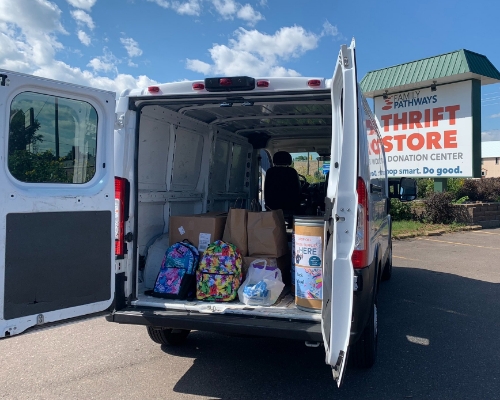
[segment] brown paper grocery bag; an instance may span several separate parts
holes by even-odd
[[[255,255],[265,255],[269,257],[277,258],[287,254],[288,250],[285,219],[282,210],[273,210],[262,212],[248,212],[248,220],[247,224],[248,238],[248,248],[249,256]]]
[[[223,241],[234,244],[240,251],[243,257],[248,254],[247,223],[247,216],[248,212],[246,209],[230,208],[226,221],[223,237]]]

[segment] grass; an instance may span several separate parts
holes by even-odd
[[[424,235],[426,232],[443,230],[447,232],[451,232],[460,230],[465,224],[454,223],[449,225],[443,224],[438,224],[424,223],[416,221],[393,221],[392,226],[392,237],[407,234]]]

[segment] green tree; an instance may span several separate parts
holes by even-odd
[[[23,182],[60,182],[62,183],[71,182],[70,178],[64,169],[63,161],[67,158],[56,158],[54,154],[49,150],[42,152],[38,152],[38,146],[43,140],[43,135],[36,133],[40,127],[39,121],[35,119],[27,128],[25,125],[25,113],[21,110],[11,110],[8,150],[9,149],[8,167],[11,173],[15,178]]]
[[[35,119],[31,125],[27,127],[25,125],[25,113],[21,110],[15,110],[11,110],[10,122],[9,141],[8,147],[9,149],[9,154],[11,154],[18,150],[27,150],[30,145],[32,146],[34,152],[38,143],[43,142],[43,135],[35,133],[40,127],[40,123]]]

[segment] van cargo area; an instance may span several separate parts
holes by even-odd
[[[109,311],[106,320],[121,324],[144,325],[151,340],[160,345],[182,345],[192,330],[303,340],[310,346],[324,345],[325,355],[338,386],[342,382],[348,355],[358,366],[369,367],[375,363],[377,348],[378,284],[392,276],[392,256],[390,198],[409,202],[417,197],[417,181],[406,177],[388,182],[383,142],[377,124],[357,82],[355,41],[340,47],[332,79],[309,77],[268,77],[230,76],[157,84],[141,89],[127,89],[117,96],[113,93],[3,70],[0,96],[9,128],[0,132],[6,148],[5,167],[0,175],[4,199],[1,210],[5,223],[0,235],[5,265],[0,264],[0,337],[15,335],[36,325]],[[63,145],[72,151],[59,158],[59,126]],[[55,144],[55,154],[45,146],[34,145],[37,140]],[[40,128],[33,143],[28,145],[28,139]]]
[[[161,235],[168,235],[170,217],[178,215],[191,215],[209,212],[226,212],[237,202],[247,208],[253,207],[262,210],[265,173],[262,167],[271,165],[270,156],[278,151],[297,152],[315,152],[322,156],[330,156],[332,129],[331,93],[322,80],[322,88],[313,90],[269,92],[242,94],[226,93],[170,97],[166,95],[130,97],[129,107],[137,111],[135,172],[137,187],[131,187],[135,192],[137,208],[134,216],[136,225],[135,246],[129,245],[130,251],[137,249],[140,262],[131,269],[133,279],[128,279],[131,300],[129,304],[138,307],[195,313],[234,315],[321,323],[321,314],[297,309],[288,284],[278,301],[271,307],[248,307],[237,300],[222,303],[160,299],[145,294],[143,266],[148,247]],[[310,198],[321,204],[320,208],[324,210],[325,184],[311,188]],[[318,215],[318,206],[312,200],[300,209],[300,215]],[[293,215],[285,215],[289,222]]]

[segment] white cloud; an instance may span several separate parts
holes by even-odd
[[[211,69],[211,65],[202,61],[198,60],[187,59],[186,64],[187,68],[190,70],[201,73],[207,75],[210,73]]]
[[[112,71],[116,69],[115,65],[111,63],[108,63],[97,57],[91,60],[88,64],[88,66],[93,68],[96,72],[102,71],[104,72],[108,72]]]
[[[252,26],[256,24],[256,23],[264,18],[260,12],[254,10],[251,5],[247,4],[246,4],[239,9],[237,13],[238,18],[245,20],[248,24]]]
[[[143,54],[143,51],[140,49],[138,44],[134,39],[130,38],[121,38],[120,41],[127,51],[129,57],[137,57]]]
[[[5,22],[9,24],[13,23],[22,28],[24,34],[38,35],[39,33],[44,34],[57,31],[62,33],[66,33],[60,22],[60,17],[61,11],[56,4],[45,0],[2,0],[0,3],[0,22]]]
[[[217,12],[225,19],[233,19],[238,10],[238,5],[240,5],[233,0],[213,0],[212,2]]]
[[[93,58],[89,64],[89,69],[78,68],[60,61],[56,57],[57,53],[65,50],[61,43],[57,40],[57,34],[67,34],[60,22],[61,11],[54,3],[47,0],[0,0],[0,68],[31,74],[57,80],[114,91],[118,93],[127,88],[142,88],[158,83],[144,75],[135,77],[131,75],[119,73],[117,66],[121,63],[115,56],[105,50],[103,56]],[[70,0],[70,4],[83,8],[89,9],[95,4],[95,0]],[[87,40],[85,32],[77,34],[84,45]]]
[[[91,41],[90,37],[84,32],[85,31],[79,30],[77,34],[78,37],[82,44],[86,45],[84,46],[89,46],[91,42]]]
[[[249,4],[242,5],[234,0],[212,0],[212,3],[216,11],[221,15],[223,19],[230,20],[234,19],[236,17],[241,19],[247,22],[251,26],[255,25],[259,21],[264,19],[261,13],[257,11]]]
[[[300,76],[297,71],[278,65],[283,61],[299,57],[308,51],[316,48],[321,36],[307,31],[298,26],[280,28],[273,36],[254,30],[238,29],[234,34],[235,38],[229,40],[228,45],[215,44],[209,51],[212,60],[212,64],[197,60],[190,59],[186,60],[186,68],[206,75],[211,74],[236,75],[241,74],[247,74],[255,76]]]
[[[90,11],[91,8],[93,7],[97,0],[67,0],[67,2],[71,5],[76,8],[83,9]]]
[[[201,0],[176,1],[176,0],[171,1],[163,0],[146,0],[155,3],[161,7],[168,9],[170,8],[179,14],[184,15],[190,15],[199,16],[201,12]]]
[[[178,14],[184,15],[188,15],[199,16],[201,12],[201,7],[200,0],[188,0],[190,1],[182,2],[176,1],[172,1],[171,6],[171,8],[175,10]]]
[[[170,8],[170,2],[165,0],[147,0],[147,1],[156,3],[158,5],[164,8]]]
[[[89,14],[82,10],[72,10],[71,13],[72,17],[77,21],[78,25],[85,25],[91,30],[95,29],[95,25],[92,18]]]
[[[494,130],[486,131],[481,133],[481,139],[483,142],[486,141],[496,141],[500,140],[500,129],[492,129]]]
[[[261,13],[257,11],[249,4],[243,5],[234,0],[210,0],[215,10],[223,19],[232,20],[235,18],[239,18],[247,22],[248,25],[253,26],[259,21],[264,19]],[[146,0],[152,2],[165,9],[171,9],[179,14],[183,15],[200,16],[202,9],[202,2],[206,0],[185,0],[181,1],[175,0]],[[261,2],[261,5],[266,4]]]
[[[265,58],[273,60],[277,57],[285,59],[292,57],[298,57],[304,54],[304,53],[317,47],[320,37],[310,32],[299,26],[284,27],[279,30],[273,35],[268,35],[255,30],[246,30],[242,28],[238,29],[235,33],[236,39],[230,39],[230,46],[236,50],[253,52],[258,54]]]
[[[329,21],[325,21],[323,25],[322,37],[323,36],[335,36],[339,35],[338,28],[329,23]]]
[[[260,0],[258,4],[262,7],[263,7],[267,6],[267,0]]]
[[[143,88],[159,83],[146,76],[142,75],[135,77],[129,74],[118,74],[113,78],[97,75],[87,70],[81,70],[80,68],[72,67],[65,63],[60,61],[56,61],[51,65],[37,69],[34,73],[36,75],[92,87],[113,91],[120,94],[124,89]]]
[[[500,113],[496,113],[498,114],[494,114],[489,117],[491,118],[500,118]]]
[[[29,72],[33,65],[42,65],[51,61],[54,57],[56,52],[63,49],[62,44],[57,41],[55,33],[67,34],[60,22],[61,10],[54,4],[45,0],[12,0],[10,1],[0,1],[0,67],[11,69],[21,72]]]
[[[116,56],[106,48],[103,48],[103,56],[95,57],[89,62],[87,66],[91,67],[96,72],[102,71],[107,73],[112,72],[117,72],[117,66],[120,62]]]

